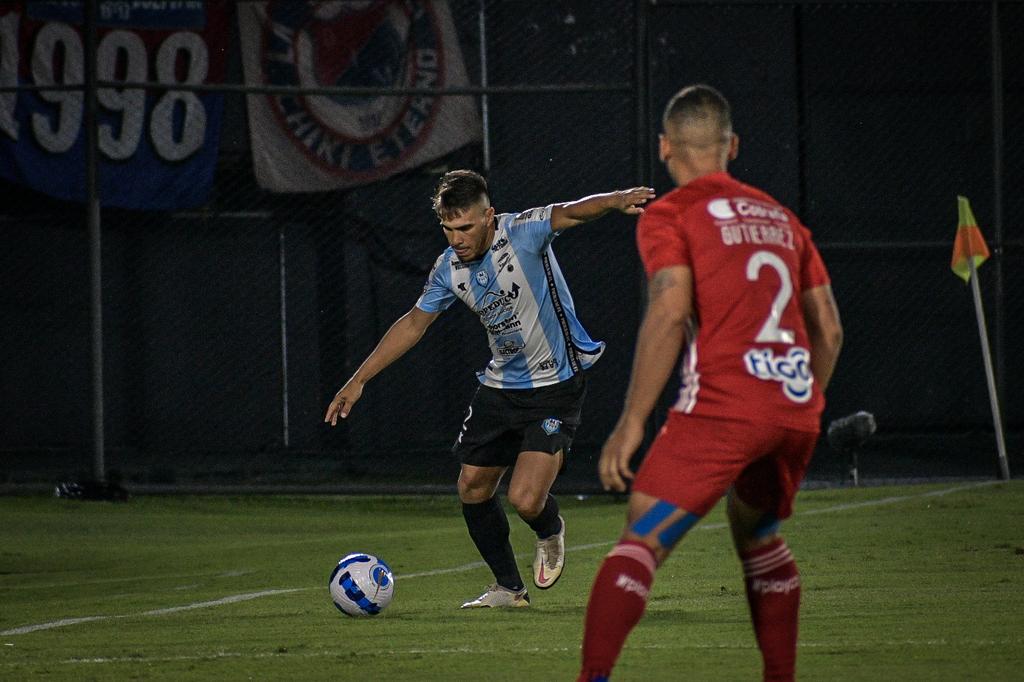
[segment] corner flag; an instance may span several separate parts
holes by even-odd
[[[971,285],[981,346],[996,439],[1000,475],[1003,480],[1009,480],[1010,476],[997,389],[996,386],[978,277],[971,277],[982,263],[989,258],[990,253],[965,196],[957,196],[959,217],[951,264],[952,271]]]
[[[951,270],[966,282],[970,281],[971,269],[968,259],[973,259],[975,269],[989,258],[990,252],[977,224],[967,198],[963,196],[957,196],[959,217],[951,264]]]

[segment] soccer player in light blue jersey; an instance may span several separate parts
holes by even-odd
[[[414,346],[434,320],[458,298],[477,314],[486,329],[493,358],[478,375],[479,383],[453,449],[461,461],[458,490],[469,534],[497,580],[481,595],[462,607],[527,607],[530,601],[509,539],[510,527],[496,494],[502,476],[512,469],[507,498],[538,537],[532,571],[535,585],[542,590],[553,586],[564,566],[564,522],[550,488],[563,464],[578,425],[586,389],[585,371],[600,357],[605,344],[592,340],[576,316],[572,298],[550,246],[561,231],[616,210],[631,216],[643,213],[642,205],[655,196],[652,188],[640,187],[600,194],[518,213],[497,214],[491,205],[486,180],[474,171],[456,170],[441,176],[432,204],[450,246],[435,261],[422,294],[410,311],[397,320],[330,403],[324,420],[333,426],[348,416],[367,382]]]

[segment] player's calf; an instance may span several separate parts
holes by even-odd
[[[762,510],[742,500],[733,489],[728,496],[727,511],[735,547],[742,562],[746,592],[753,627],[764,664],[764,681],[788,681],[794,679],[801,585],[799,573],[792,554],[785,541],[779,534],[781,522],[775,512]]]
[[[582,665],[578,682],[591,682],[608,678],[628,635],[643,616],[656,568],[655,553],[644,543],[622,539],[605,558],[594,581],[587,608],[582,653]]]
[[[657,567],[700,517],[661,500],[635,492],[631,500],[630,522],[622,539],[606,557],[595,579],[587,609],[583,649],[583,661],[579,681],[591,682],[608,678],[629,633],[642,617]]]
[[[765,681],[780,682],[793,680],[795,673],[796,648],[798,633],[798,621],[801,587],[799,571],[789,549],[782,537],[776,537],[773,541],[749,551],[739,553],[743,566],[746,591],[753,627],[763,660]]]

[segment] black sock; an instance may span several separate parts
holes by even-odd
[[[504,511],[496,495],[485,502],[473,504],[462,503],[463,514],[470,535],[480,554],[492,571],[499,586],[518,591],[524,587],[516,562],[513,550],[509,540],[510,528]]]
[[[559,517],[559,507],[556,499],[549,493],[544,507],[538,516],[533,519],[522,518],[534,531],[539,538],[543,539],[557,534],[561,529],[562,523]]]

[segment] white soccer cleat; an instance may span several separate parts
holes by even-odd
[[[547,589],[553,586],[560,576],[563,570],[565,555],[565,547],[564,543],[565,527],[564,519],[560,515],[561,529],[557,534],[537,541],[535,557],[533,564],[534,584],[541,589]]]
[[[517,608],[528,607],[530,602],[526,587],[521,590],[515,591],[493,583],[480,597],[463,604],[460,608]]]

